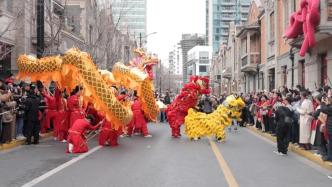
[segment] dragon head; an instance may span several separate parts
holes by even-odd
[[[231,117],[237,119],[239,121],[241,121],[241,110],[244,108],[245,104],[243,100],[239,97],[233,96],[235,95],[229,95],[225,100],[222,105],[228,109]]]
[[[193,76],[191,77],[190,78],[190,82],[194,84],[195,84],[197,89],[200,94],[208,94],[210,93],[209,86],[209,78],[207,77],[197,76]]]
[[[158,64],[159,60],[156,56],[152,55],[147,55],[144,50],[145,49],[139,48],[138,48],[134,50],[134,52],[136,55],[136,57],[130,63],[131,66],[136,67],[141,70],[148,74],[150,79],[153,79],[153,72],[152,70],[153,66]]]

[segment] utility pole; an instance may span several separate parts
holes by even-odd
[[[37,8],[36,6],[37,12],[37,27],[36,25],[37,31],[37,58],[41,58],[43,56],[44,50],[44,0],[37,0]]]
[[[142,45],[142,33],[140,31],[139,38],[139,46],[141,49]]]
[[[294,87],[294,57],[293,48],[291,48],[290,51],[290,58],[292,67],[291,71],[292,69],[292,77],[291,82],[292,80],[291,84],[292,90]]]
[[[162,90],[162,68],[161,59],[160,62],[160,66],[159,70],[160,68],[159,77],[159,85],[160,83],[159,88],[159,96],[161,96]]]

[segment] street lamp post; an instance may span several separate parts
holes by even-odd
[[[161,59],[159,63],[160,66],[159,71],[160,71],[159,74],[159,85],[160,83],[159,88],[159,96],[161,96],[162,88],[162,68]]]
[[[258,86],[258,91],[260,87],[259,73],[259,64],[257,64],[257,70],[256,68],[257,72],[257,76]]]
[[[36,7],[37,21],[37,58],[41,58],[43,56],[44,50],[44,0],[38,0],[37,3]]]
[[[291,63],[292,67],[291,71],[292,69],[292,77],[291,81],[292,79],[291,85],[293,89],[294,87],[294,59],[293,46],[290,50],[290,58],[292,65]]]
[[[156,34],[157,34],[157,32],[153,32],[144,36],[143,37],[141,31],[139,34],[139,46],[141,49],[142,45],[142,39],[145,38],[146,38],[151,35]]]

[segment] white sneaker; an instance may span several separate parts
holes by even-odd
[[[329,177],[327,178],[332,179],[332,174],[327,176]]]
[[[199,140],[196,136],[194,139],[194,141],[198,141]]]
[[[273,151],[275,154],[280,155],[278,151]]]
[[[54,140],[55,141],[59,140],[55,137]]]
[[[314,153],[314,156],[321,157],[323,156],[317,153]]]
[[[140,134],[142,133],[137,133],[137,132],[133,134],[136,136],[142,135]]]
[[[124,138],[126,136],[122,134],[123,135],[118,136],[121,138]]]
[[[153,136],[149,134],[145,136],[143,137],[145,138],[151,138]]]
[[[67,141],[66,140],[62,140],[62,143],[66,143]]]
[[[274,151],[273,150],[274,153],[280,156],[285,156],[287,154],[280,153],[282,152]]]
[[[16,138],[18,140],[23,140],[27,139],[23,136],[21,135]]]

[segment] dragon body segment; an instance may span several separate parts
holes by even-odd
[[[117,63],[114,65],[112,73],[107,71],[102,73],[97,68],[89,54],[74,48],[67,51],[63,57],[57,56],[46,57],[39,59],[26,55],[21,55],[18,59],[17,63],[19,71],[18,78],[23,79],[30,78],[31,81],[35,81],[39,80],[43,82],[55,81],[61,89],[65,89],[69,91],[73,89],[78,85],[83,85],[83,98],[84,102],[89,102],[94,103],[94,107],[110,121],[112,121],[116,129],[123,125],[128,124],[132,118],[132,112],[129,106],[124,104],[117,100],[114,90],[111,83],[118,84],[131,89],[137,89],[139,94],[145,115],[150,120],[155,120],[159,111],[154,96],[153,80],[150,77],[144,70],[137,67],[127,66],[121,63]],[[139,58],[145,57],[145,53]],[[156,64],[154,59],[152,64]]]

